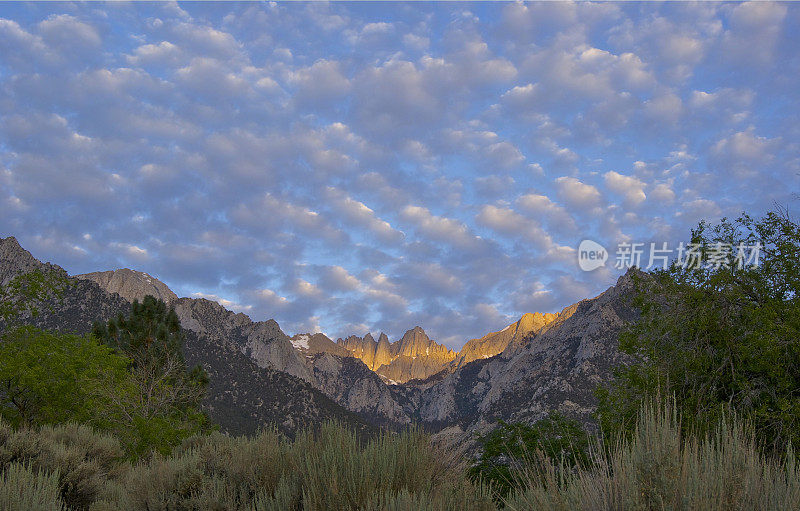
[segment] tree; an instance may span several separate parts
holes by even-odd
[[[71,421],[86,423],[99,428],[108,428],[117,420],[113,415],[112,396],[123,394],[131,390],[127,368],[129,361],[126,357],[116,354],[108,347],[98,343],[92,336],[65,335],[46,332],[30,326],[22,326],[6,332],[0,344],[0,415],[14,425],[56,424]]]
[[[138,445],[133,447],[135,452],[142,453],[152,447],[162,452],[167,452],[185,438],[209,428],[208,419],[200,410],[200,404],[204,396],[208,380],[206,373],[199,366],[188,371],[182,353],[184,337],[177,314],[162,301],[147,295],[142,302],[134,301],[130,317],[120,316],[105,323],[95,323],[93,333],[102,341],[131,360],[130,371],[138,392],[116,396],[118,406],[125,426],[137,432]]]
[[[497,497],[506,497],[516,485],[534,472],[542,456],[549,458],[564,469],[571,470],[589,465],[589,435],[577,421],[567,418],[556,412],[551,412],[548,416],[533,424],[498,422],[498,427],[479,439],[482,449],[481,457],[469,470],[470,476],[475,480],[490,484]]]
[[[800,251],[800,226],[785,212],[777,211],[757,220],[745,215],[734,221],[724,219],[715,227],[702,222],[692,233],[691,242],[698,249],[704,265],[686,265],[677,259],[668,270],[655,271],[637,279],[636,305],[641,311],[641,319],[620,336],[620,349],[634,357],[635,363],[617,370],[611,387],[599,391],[600,403],[598,414],[603,430],[609,434],[625,433],[632,429],[636,412],[643,401],[655,395],[674,396],[684,428],[705,433],[725,414],[735,413],[749,420],[767,449],[783,449],[789,441],[797,445],[800,440]],[[738,264],[737,257],[740,247],[760,246],[758,264]],[[720,249],[731,249],[725,258],[719,256]]]

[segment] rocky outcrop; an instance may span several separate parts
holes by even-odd
[[[94,281],[102,288],[108,292],[117,294],[131,302],[135,300],[142,301],[146,295],[150,295],[162,300],[168,304],[178,299],[177,295],[159,280],[146,273],[125,268],[116,270],[98,272],[76,275],[76,278]]]
[[[480,338],[468,341],[459,352],[453,364],[456,369],[474,360],[490,358],[505,351],[510,345],[519,346],[530,335],[537,333],[552,322],[558,317],[558,313],[526,313],[519,320],[500,331],[487,334]]]
[[[0,285],[6,285],[17,275],[34,271],[41,271],[46,272],[55,271],[60,274],[66,276],[66,272],[58,266],[39,261],[35,258],[26,250],[22,248],[15,237],[11,236],[6,238],[0,238]]]
[[[308,359],[312,359],[314,355],[322,353],[329,353],[341,357],[351,357],[350,352],[330,339],[322,333],[317,333],[313,334],[298,334],[290,338],[291,345]]]
[[[311,383],[313,379],[310,369],[300,353],[294,349],[290,340],[275,321],[253,322],[246,314],[231,312],[216,302],[205,299],[180,298],[173,305],[183,327],[198,334],[209,342],[226,342],[254,361],[258,367],[282,371]]]
[[[387,426],[410,423],[413,411],[406,399],[392,387],[383,382],[381,378],[361,361],[353,357],[343,357],[327,353],[321,353],[314,356],[311,362],[317,387],[341,405],[376,424]]]
[[[442,371],[456,358],[456,353],[430,339],[421,327],[417,326],[407,331],[398,341],[389,344],[388,337],[382,332],[377,343],[369,332],[362,338],[355,336],[337,340],[337,344],[348,350],[350,355],[363,361],[367,367],[384,377],[386,381],[392,384],[404,383],[413,379],[424,379]]]
[[[520,346],[510,345],[503,353],[488,359],[481,359],[465,364],[443,380],[421,391],[417,398],[419,421],[455,426],[465,431],[458,441],[471,445],[476,433],[485,432],[494,427],[498,419],[531,423],[541,418],[553,409],[591,425],[596,404],[595,389],[612,378],[612,369],[628,360],[618,351],[618,336],[623,327],[638,317],[630,302],[633,284],[631,272],[617,280],[617,285],[595,298],[581,301],[562,310],[557,317],[536,333],[527,337]],[[447,435],[454,435],[451,428]]]

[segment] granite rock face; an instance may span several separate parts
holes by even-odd
[[[520,345],[527,337],[540,331],[557,318],[559,314],[549,313],[545,314],[539,313],[526,313],[519,320],[500,331],[487,334],[480,338],[468,341],[459,352],[454,362],[455,369],[474,360],[490,358],[504,351],[511,345]]]
[[[232,346],[255,362],[258,367],[281,371],[309,382],[314,381],[311,372],[303,357],[292,345],[289,338],[274,320],[254,322],[245,314],[229,311],[216,302],[205,299],[180,298],[173,305],[183,327],[196,333],[209,342],[221,343],[225,342]]]
[[[610,381],[614,367],[629,361],[618,349],[618,336],[623,327],[638,317],[630,302],[633,286],[632,271],[620,278],[615,286],[595,298],[581,301],[562,310],[557,317],[536,333],[530,335],[518,346],[511,344],[499,355],[465,364],[440,382],[420,391],[418,412],[420,421],[460,427],[464,432],[459,441],[467,445],[474,442],[475,433],[485,432],[494,427],[498,419],[531,423],[543,417],[551,410],[557,410],[590,426],[594,423],[591,416],[597,405],[594,392],[598,386]],[[453,438],[452,429],[447,434]]]
[[[130,302],[137,300],[141,302],[145,296],[150,295],[169,304],[178,299],[177,295],[159,280],[146,273],[124,268],[116,270],[98,272],[76,275],[78,279],[90,280],[97,283],[100,287],[110,293],[116,293]]]
[[[66,272],[58,266],[47,263],[42,263],[32,256],[28,251],[21,247],[15,237],[11,236],[6,238],[0,238],[0,285],[7,285],[15,276],[37,270],[45,272],[55,271],[62,275],[66,276]]]
[[[377,343],[368,332],[363,338],[353,336],[337,340],[337,344],[347,349],[350,355],[361,360],[371,369],[383,377],[389,383],[393,384],[404,383],[413,379],[425,379],[444,370],[456,357],[457,353],[430,339],[421,327],[417,326],[407,331],[398,341],[389,344],[388,337],[382,332]]]

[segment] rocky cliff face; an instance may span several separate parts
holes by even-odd
[[[444,370],[456,357],[456,353],[430,339],[421,327],[417,326],[407,331],[398,341],[389,344],[388,337],[382,332],[377,343],[369,332],[362,338],[355,336],[337,340],[337,344],[346,349],[350,355],[363,361],[367,367],[384,377],[391,384],[404,383],[413,379],[425,379]]]
[[[626,362],[626,358],[618,350],[618,336],[623,327],[638,317],[629,300],[633,284],[630,272],[618,280],[617,285],[598,296],[567,307],[537,332],[526,337],[521,345],[510,344],[500,355],[467,363],[439,382],[421,391],[413,398],[418,404],[418,416],[420,421],[451,426],[442,432],[442,438],[469,446],[474,442],[475,433],[485,432],[494,427],[497,419],[530,423],[541,418],[553,409],[591,425],[596,403],[594,391],[600,385],[611,380],[613,367]]]
[[[74,276],[79,279],[91,280],[108,292],[118,294],[125,299],[131,302],[135,300],[142,301],[145,296],[150,295],[162,300],[168,304],[178,299],[177,295],[159,280],[146,273],[125,268],[116,270],[89,273]]]
[[[558,317],[558,313],[526,313],[519,320],[500,331],[487,334],[480,338],[468,341],[459,352],[453,364],[456,369],[474,360],[490,358],[504,351],[511,345],[518,346],[528,337],[539,332]]]

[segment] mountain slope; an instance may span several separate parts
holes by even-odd
[[[545,314],[539,313],[526,313],[516,322],[497,332],[491,332],[479,338],[468,341],[459,352],[453,365],[457,368],[474,360],[489,358],[505,351],[508,346],[521,344],[525,338],[541,330],[557,318],[559,314],[549,313]]]
[[[75,278],[94,281],[102,288],[111,293],[116,293],[130,302],[137,300],[141,302],[145,296],[150,295],[162,300],[168,304],[178,299],[177,295],[159,280],[146,273],[124,268],[116,270],[89,273],[74,276]]]
[[[207,370],[211,380],[203,405],[214,422],[230,433],[255,433],[259,428],[274,424],[282,431],[291,434],[298,427],[330,419],[351,425],[360,430],[372,430],[371,426],[355,414],[343,408],[317,389],[297,377],[268,368],[262,368],[236,345],[232,345],[226,339],[184,328],[186,336],[185,357],[190,365],[200,364]],[[109,293],[92,280],[68,278],[70,283],[61,300],[41,307],[37,318],[23,318],[23,322],[47,329],[68,332],[88,333],[95,321],[104,321],[119,314],[128,314],[132,305],[118,294]],[[20,246],[13,237],[0,239],[0,277],[6,283],[17,275],[35,270],[54,271],[66,276],[66,272],[58,266],[40,262]],[[218,304],[204,300],[181,299],[184,307],[194,311],[210,309],[222,314]],[[213,315],[202,323],[212,324],[217,316]],[[0,324],[0,332],[5,326]]]
[[[421,391],[419,397],[418,419],[424,422],[457,426],[443,432],[442,436],[469,446],[473,443],[475,434],[491,430],[498,419],[531,423],[543,417],[551,410],[557,410],[590,426],[593,422],[592,415],[596,407],[595,388],[611,379],[613,368],[627,360],[618,350],[618,336],[624,326],[637,318],[637,314],[629,301],[633,285],[631,271],[619,279],[617,284],[595,298],[582,301],[567,307],[559,313],[558,317],[534,334],[529,336],[521,346],[509,345],[504,352],[492,358],[476,360],[466,364],[439,382]]]

